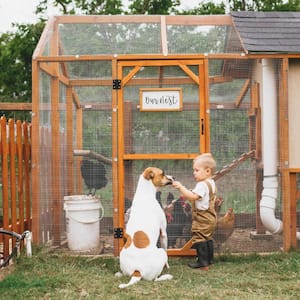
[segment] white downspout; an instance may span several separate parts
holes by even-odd
[[[274,66],[271,59],[262,59],[262,159],[264,167],[264,172],[262,197],[260,203],[260,214],[261,220],[266,229],[273,234],[277,234],[282,232],[283,226],[282,221],[275,218],[275,210],[278,191],[277,165],[278,163],[278,137],[277,130],[278,126],[277,121],[277,117],[278,113],[277,108],[276,80]]]
[[[278,194],[278,179],[277,174],[278,152],[277,116],[278,114],[277,108],[276,79],[274,65],[271,59],[262,59],[262,157],[264,168],[264,173],[262,197],[260,203],[260,214],[261,220],[266,229],[273,234],[280,234],[283,230],[283,224],[281,220],[275,218],[275,214],[276,202]],[[297,240],[300,240],[300,232],[296,232],[296,236]]]

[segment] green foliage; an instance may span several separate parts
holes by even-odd
[[[122,7],[123,7],[121,0],[54,0],[52,2],[54,7],[58,7],[60,11],[64,14],[75,14],[98,15],[107,15],[111,14],[112,15],[121,14],[123,11]],[[43,14],[47,9],[49,1],[45,0],[41,0],[38,5],[36,9],[36,14]]]
[[[34,25],[17,25],[17,29],[16,33],[5,33],[0,36],[0,102],[31,102],[32,71],[31,67],[32,55],[37,44],[44,26],[45,25],[41,22]],[[27,121],[31,116],[23,112],[0,112],[0,114],[6,114],[7,118],[11,117],[20,118]]]
[[[240,1],[241,0],[228,0],[231,12],[232,11],[299,11],[300,9],[300,0],[287,0],[289,1],[281,0],[252,0],[248,1],[244,0]]]
[[[129,13],[132,14],[147,14],[152,15],[156,14],[167,15],[175,11],[175,8],[180,5],[180,0],[129,0],[130,3],[129,8]]]
[[[213,2],[203,1],[197,5],[199,6],[188,10],[184,10],[183,12],[179,12],[179,14],[192,15],[212,15],[225,14],[225,3],[223,2],[217,4]]]

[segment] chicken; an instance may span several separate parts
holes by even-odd
[[[190,238],[191,224],[192,220],[191,207],[189,203],[182,197],[176,200],[172,193],[169,193],[167,197],[167,205],[165,208],[165,212],[167,219],[168,227],[167,225],[168,242],[169,246],[175,248],[178,239],[182,239],[187,240]]]
[[[81,163],[81,174],[83,178],[85,183],[89,190],[88,194],[95,195],[97,189],[100,189],[106,186],[107,182],[106,174],[106,170],[103,163],[99,161],[95,161],[83,159]]]
[[[217,221],[217,227],[213,236],[214,239],[218,245],[219,245],[223,243],[230,237],[233,232],[234,228],[235,217],[232,208],[229,208],[227,212],[223,217],[219,217]]]

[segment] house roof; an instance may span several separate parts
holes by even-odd
[[[278,53],[300,53],[300,12],[257,12],[243,11],[241,12],[232,12],[231,15],[233,19],[233,23],[241,39],[245,51],[249,53],[267,52]]]

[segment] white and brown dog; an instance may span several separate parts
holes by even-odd
[[[167,246],[166,217],[164,212],[156,198],[157,187],[158,188],[172,183],[173,179],[171,176],[165,175],[161,169],[153,167],[147,167],[140,176],[131,208],[130,215],[126,228],[125,238],[126,242],[120,253],[120,267],[123,274],[131,277],[130,281],[126,284],[120,284],[118,288],[125,288],[140,281],[141,279],[159,281],[171,279],[173,276],[169,274],[160,275],[164,267],[169,268],[168,263],[168,257],[166,252]],[[162,248],[157,248],[157,242],[160,237],[160,244]],[[116,275],[121,276],[120,271]]]

